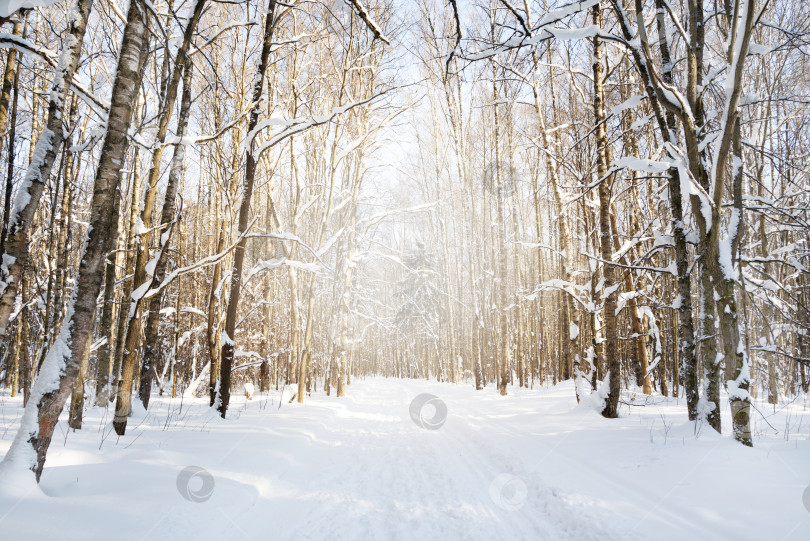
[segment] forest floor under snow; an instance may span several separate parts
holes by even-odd
[[[71,432],[63,419],[56,431],[39,490],[22,498],[0,498],[0,530],[4,539],[231,539],[332,540],[461,539],[501,540],[578,539],[808,539],[810,520],[810,405],[803,396],[776,408],[759,402],[752,421],[755,448],[746,448],[704,426],[696,436],[694,424],[687,421],[684,400],[624,394],[620,420],[605,420],[587,405],[577,405],[571,382],[531,390],[510,388],[508,397],[499,397],[492,386],[477,392],[470,386],[421,381],[372,378],[351,383],[345,398],[326,397],[319,389],[304,405],[279,400],[280,392],[235,399],[226,421],[207,408],[207,399],[154,398],[148,412],[135,410],[125,437],[117,438],[111,429],[111,409],[89,408],[83,431]],[[409,405],[421,393],[435,394],[447,407],[446,422],[437,429],[422,429],[409,415]],[[19,423],[22,400],[0,394],[0,457],[6,453]],[[724,401],[724,426],[731,425]],[[422,412],[435,411],[436,402]]]

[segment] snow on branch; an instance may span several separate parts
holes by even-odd
[[[242,118],[249,114],[252,108],[249,108],[236,116],[233,120],[220,128],[216,133],[212,134],[192,136],[184,136],[181,138],[174,136],[165,138],[163,145],[190,145],[212,141],[217,139],[229,130],[238,125]]]
[[[247,235],[246,238],[269,238],[277,240],[284,240],[296,242],[298,244],[318,259],[319,263],[323,264],[318,253],[298,236],[288,232],[283,232],[281,233],[260,233]]]
[[[51,50],[36,44],[18,36],[7,33],[0,33],[0,48],[16,49],[19,53],[24,54],[53,68],[57,67],[57,55]],[[102,118],[106,120],[110,105],[108,101],[102,99],[96,96],[88,89],[73,78],[71,84],[71,88],[77,96],[81,98],[86,104]]]
[[[246,236],[259,217],[254,217],[243,234],[236,238],[234,242],[221,252],[205,258],[188,266],[176,269],[166,276],[159,286],[148,290],[142,297],[144,301],[161,292],[164,289],[175,279],[179,277],[209,266],[216,264],[226,257],[235,248]]]
[[[322,273],[324,267],[315,263],[308,263],[283,257],[279,258],[258,261],[248,274],[248,280],[258,273],[264,270],[274,270],[285,266],[297,269],[306,272],[310,272],[316,274]]]
[[[555,254],[565,257],[564,251],[562,252],[553,247],[543,243],[530,242],[526,241],[514,241],[514,243],[526,249],[533,249],[540,248],[548,250]]]
[[[47,7],[58,2],[60,0],[26,0],[23,2],[4,2],[0,3],[0,17],[4,18],[9,17],[19,9],[29,9],[39,7]]]
[[[247,27],[257,25],[261,22],[257,19],[246,21],[232,21],[224,25],[201,45],[198,47],[195,46],[193,51],[190,51],[188,56],[190,57],[200,52],[205,48],[216,40],[219,36],[228,31],[235,28]]]
[[[621,268],[631,270],[637,270],[670,274],[677,277],[677,272],[676,265],[674,262],[667,267],[655,267],[636,265],[629,265],[623,264],[613,261],[607,261],[601,258],[586,253],[582,253],[588,258],[604,264],[610,265]]]
[[[385,36],[380,27],[371,17],[361,0],[344,0],[352,6],[369,29],[373,33],[375,38],[379,39],[388,45],[391,44],[389,39]]]
[[[436,206],[438,202],[430,202],[403,209],[400,209],[380,212],[373,215],[360,221],[358,225],[358,229],[360,228],[360,224],[369,226],[369,227],[388,217],[400,214],[403,214],[415,212],[421,212],[432,208]]]
[[[290,137],[310,128],[330,122],[334,117],[343,114],[356,107],[365,105],[386,94],[386,90],[368,98],[336,107],[326,114],[296,118],[288,120],[276,118],[271,118],[261,122],[249,133],[242,145],[250,146],[257,135],[261,130],[271,126],[279,126],[282,128],[268,140],[261,144],[254,152],[254,157],[257,161],[265,151]]]
[[[519,17],[518,21],[524,26],[524,32],[519,33],[500,43],[491,46],[464,57],[467,61],[476,61],[490,58],[504,52],[521,47],[534,45],[553,38],[568,40],[591,38],[597,35],[604,40],[618,42],[626,45],[625,40],[616,35],[605,31],[595,26],[590,26],[580,29],[573,29],[557,28],[553,26],[574,15],[585,12],[600,1],[598,0],[579,0],[555,9],[550,10],[533,29],[529,29]],[[511,7],[510,11],[515,15],[518,11]]]
[[[806,273],[810,272],[805,266],[801,264],[797,258],[793,257],[789,259],[785,259],[772,257],[755,257],[741,256],[740,259],[742,263],[780,263],[791,267],[800,272]]]
[[[592,301],[583,301],[578,292],[586,293],[590,291],[588,286],[579,285],[573,282],[567,281],[560,279],[550,279],[537,285],[534,291],[528,294],[522,295],[523,300],[532,301],[536,299],[538,294],[544,291],[560,291],[568,294],[574,300],[581,305],[583,309],[590,313],[596,313],[601,309],[601,305],[597,307]]]
[[[713,200],[709,194],[696,180],[692,174],[690,169],[687,165],[687,159],[679,149],[668,141],[664,143],[665,149],[672,159],[672,164],[678,168],[682,194],[694,196],[698,198],[700,202],[700,210],[706,225],[706,231],[710,230],[712,226],[712,212],[715,206]]]

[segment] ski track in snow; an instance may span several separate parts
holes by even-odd
[[[810,511],[803,507],[802,495],[810,480],[810,419],[802,402],[793,403],[767,421],[790,435],[773,433],[759,415],[754,419],[755,445],[753,451],[703,428],[697,440],[682,401],[654,397],[665,404],[622,408],[622,419],[608,420],[574,401],[573,382],[531,390],[510,388],[509,396],[500,398],[492,387],[476,392],[471,387],[416,380],[370,379],[353,382],[344,398],[326,397],[320,390],[303,405],[288,404],[289,387],[279,407],[279,392],[258,393],[251,402],[235,394],[228,420],[222,421],[207,408],[207,399],[182,400],[154,397],[148,413],[137,407],[124,438],[110,434],[110,411],[93,407],[86,412],[84,430],[69,434],[64,418],[56,430],[39,492],[21,500],[4,498],[0,479],[0,530],[10,538],[109,539],[293,539],[297,540],[524,539],[803,539],[810,526]],[[419,428],[410,418],[408,408],[412,399],[427,391],[447,403],[448,421],[436,431]],[[216,482],[210,499],[199,504],[183,498],[176,485],[179,472],[190,465],[206,469]],[[6,452],[19,422],[22,400],[0,394],[0,456]],[[525,490],[525,500],[505,493],[498,504],[495,480],[511,474]],[[199,489],[192,478],[190,491]]]

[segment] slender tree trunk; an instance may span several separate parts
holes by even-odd
[[[16,50],[12,49],[9,53],[3,80],[2,95],[0,95],[0,112],[3,116],[0,126],[4,128],[8,119],[7,110],[10,97],[10,91],[7,87],[10,78],[14,93],[14,99],[12,103],[12,112],[9,130],[7,158],[7,174],[5,186],[3,205],[3,220],[0,232],[0,253],[4,252],[3,248],[7,234],[11,200],[13,189],[17,111],[19,83],[19,62],[16,58]],[[11,385],[11,397],[16,397],[19,385],[21,373],[24,380],[25,376],[21,372],[19,363],[21,344],[22,321],[20,317],[13,338],[13,349],[8,353],[6,383]],[[19,25],[18,23],[14,25],[14,35],[20,35]],[[24,394],[24,405],[27,401],[28,395]]]
[[[181,367],[178,362],[180,353],[181,342],[180,323],[182,288],[182,277],[177,277],[177,292],[175,306],[175,316],[174,325],[175,329],[174,336],[174,344],[171,362],[172,364],[172,388],[171,397],[176,399],[177,395],[178,381],[182,376],[177,375],[180,371]],[[183,247],[183,228],[181,223],[178,223],[178,266],[182,265]]]
[[[8,374],[10,374],[10,381],[11,391],[10,396],[13,398],[17,396],[20,382],[21,371],[19,369],[19,356],[21,340],[21,328],[18,324],[15,329],[13,349],[9,354],[11,358],[8,362]],[[24,396],[24,406],[27,404]]]
[[[506,308],[507,302],[508,261],[506,255],[506,231],[504,201],[507,196],[505,184],[506,180],[503,176],[502,158],[500,146],[500,119],[498,104],[499,95],[497,85],[496,68],[493,63],[493,106],[494,128],[494,164],[490,164],[491,181],[495,190],[497,210],[497,259],[498,263],[497,272],[497,322],[499,326],[498,338],[499,350],[497,354],[499,371],[496,375],[499,394],[503,396],[507,394],[507,387],[511,372],[511,352],[508,319]]]
[[[635,351],[641,378],[642,392],[645,394],[651,394],[652,390],[651,385],[651,376],[648,372],[649,368],[649,361],[645,340],[647,335],[644,331],[641,316],[639,312],[637,300],[633,299],[628,302],[627,308],[629,312],[632,333],[638,337],[633,340],[633,347]],[[613,249],[617,252],[621,249],[618,236],[618,231],[615,208],[611,204],[612,210],[610,217],[611,226],[613,233]],[[635,291],[635,285],[631,269],[626,269],[623,278],[625,290],[629,292]],[[619,263],[626,266],[629,264],[626,258],[623,256],[619,258]]]
[[[209,290],[208,301],[206,333],[206,339],[211,365],[209,372],[209,405],[214,406],[217,395],[217,377],[220,357],[219,354],[219,341],[216,331],[218,327],[217,320],[217,307],[219,299],[219,283],[221,280],[222,265],[218,262],[214,267],[212,274],[212,282]],[[216,253],[220,253],[224,248],[225,244],[224,233],[224,224],[217,228],[218,232]],[[217,224],[219,214],[215,213],[215,224]]]
[[[160,247],[151,284],[157,286],[163,280],[168,263],[167,252],[175,226],[176,198],[183,171],[185,155],[185,145],[182,141],[188,122],[191,100],[192,64],[190,58],[186,63],[183,80],[184,87],[181,102],[181,107],[178,120],[177,137],[182,140],[175,148],[161,216],[161,224],[169,224],[160,238]],[[144,336],[144,348],[139,390],[139,396],[144,407],[148,407],[153,376],[159,355],[158,333],[161,303],[163,295],[161,291],[150,298]]]
[[[14,152],[16,131],[19,76],[19,62],[16,49],[10,49],[8,55],[3,77],[2,88],[0,92],[0,128],[4,130],[8,122],[8,109],[11,98],[11,91],[14,90],[14,99],[11,103],[12,111],[9,129],[8,158],[8,173],[5,186],[3,205],[3,216],[2,229],[0,229],[0,253],[3,252],[8,229],[11,199],[13,190]],[[21,23],[18,21],[14,23],[12,33],[16,36],[21,36]]]
[[[618,405],[621,381],[621,367],[618,355],[618,341],[616,315],[616,288],[615,269],[611,263],[613,254],[613,243],[611,229],[611,180],[608,174],[608,140],[605,122],[605,111],[603,81],[604,74],[602,42],[600,38],[593,37],[594,53],[593,67],[594,89],[594,118],[596,126],[597,164],[597,172],[600,182],[598,186],[600,239],[601,255],[604,262],[603,267],[604,284],[602,296],[604,300],[605,364],[608,374],[609,391],[602,414],[606,417],[613,418],[618,417]],[[603,17],[600,5],[596,4],[592,9],[593,24],[601,29]]]
[[[298,403],[304,403],[304,395],[309,392],[312,349],[312,332],[315,304],[315,295],[313,289],[313,279],[310,279],[307,309],[306,328],[304,333],[302,353],[299,367],[298,382],[298,395],[297,399]]]
[[[118,435],[125,434],[127,418],[131,410],[130,404],[133,380],[137,372],[137,364],[142,326],[142,318],[139,313],[143,296],[151,283],[153,274],[146,271],[150,256],[149,246],[151,237],[150,231],[160,175],[160,167],[165,141],[176,100],[178,87],[186,62],[190,45],[205,4],[206,0],[196,0],[191,16],[186,26],[181,44],[177,53],[171,77],[166,86],[159,114],[158,128],[156,136],[157,146],[153,153],[143,201],[141,222],[148,232],[141,234],[136,257],[133,281],[133,290],[128,315],[129,322],[125,335],[120,385],[117,398],[115,428]]]
[[[750,414],[751,404],[749,392],[750,382],[750,364],[740,331],[735,289],[735,274],[729,274],[730,269],[723,269],[723,276],[717,280],[721,285],[718,304],[723,342],[724,357],[730,376],[727,380],[727,386],[732,417],[732,428],[735,439],[746,446],[752,446],[750,427]],[[728,263],[732,268],[737,257],[743,213],[742,182],[744,175],[744,167],[740,121],[739,117],[735,121],[733,143],[733,196],[734,204],[726,244],[730,253]]]
[[[272,313],[270,295],[269,278],[264,279],[262,299],[263,299],[262,314],[262,337],[260,349],[262,360],[260,367],[259,386],[259,391],[266,394],[270,389],[270,369],[268,360],[270,353],[270,347],[272,343],[270,339],[271,331],[271,321]],[[269,220],[266,220],[266,226],[269,231]]]
[[[122,289],[121,301],[116,326],[116,342],[114,350],[112,374],[111,379],[115,388],[111,390],[107,400],[112,401],[117,398],[117,389],[121,384],[121,369],[123,361],[127,323],[129,319],[129,303],[133,287],[133,280],[131,276],[134,272],[135,254],[137,248],[135,230],[138,217],[139,203],[139,196],[142,184],[142,176],[140,172],[140,163],[137,150],[133,155],[133,174],[129,217],[127,225],[126,251],[124,255],[124,281]]]
[[[35,368],[32,364],[32,358],[30,342],[31,340],[31,311],[27,304],[31,288],[31,272],[27,265],[21,281],[21,298],[23,305],[18,316],[20,330],[19,337],[19,369],[23,391],[23,403],[26,404],[30,398],[31,394],[32,381],[35,373]]]
[[[230,397],[231,373],[234,355],[234,339],[238,306],[240,297],[246,240],[242,238],[234,251],[233,269],[230,281],[230,290],[221,350],[220,385],[220,402],[217,408],[224,419],[229,405]],[[247,131],[250,135],[257,125],[261,110],[260,103],[265,73],[268,67],[275,25],[275,16],[276,0],[269,0],[264,27],[264,38],[252,93],[253,108],[250,114]],[[238,234],[241,235],[247,230],[257,164],[253,151],[253,141],[246,141],[246,164],[239,209]]]

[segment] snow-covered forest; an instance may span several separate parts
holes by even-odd
[[[410,539],[807,539],[810,524],[810,2],[789,0],[0,0],[0,508],[0,531],[14,538]]]

